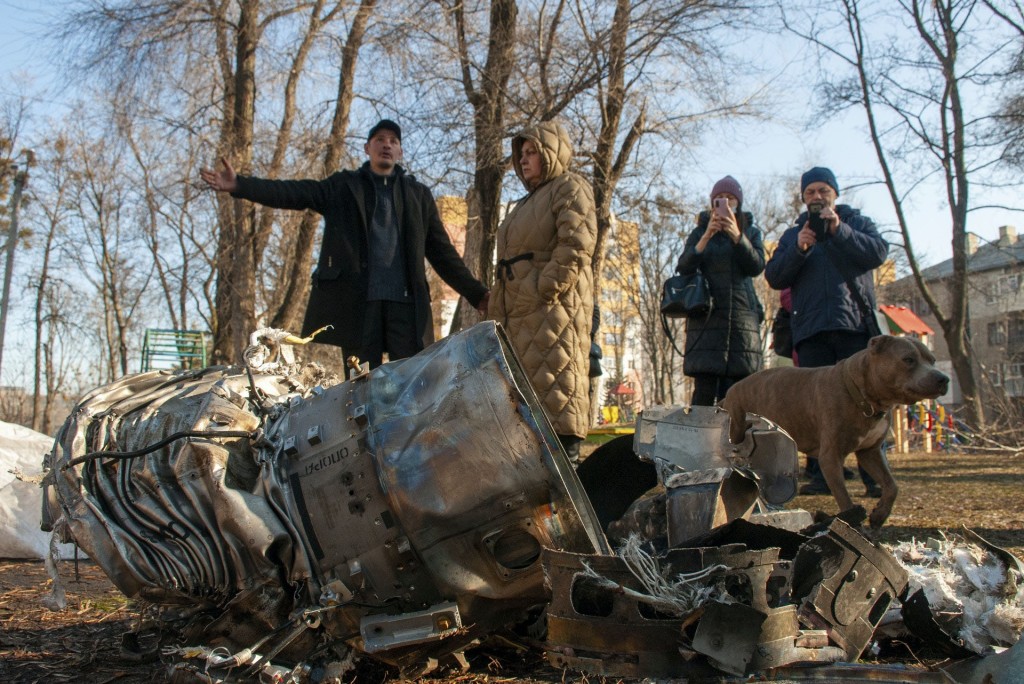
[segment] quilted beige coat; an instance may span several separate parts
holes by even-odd
[[[512,140],[512,157],[517,175],[524,180],[519,161],[522,144],[529,139],[537,146],[544,166],[540,183],[510,212],[497,231],[497,274],[489,305],[489,317],[504,326],[557,434],[585,437],[589,427],[589,356],[593,306],[593,280],[591,266],[597,235],[595,209],[591,186],[580,176],[567,170],[573,153],[567,133],[559,123],[545,122],[522,132]]]

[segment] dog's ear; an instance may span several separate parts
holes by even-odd
[[[870,338],[868,348],[872,353],[879,353],[883,351],[897,338],[890,335],[881,335]]]

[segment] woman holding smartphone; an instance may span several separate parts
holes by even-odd
[[[763,357],[760,327],[764,317],[763,309],[756,295],[752,279],[764,271],[765,256],[761,233],[751,213],[742,210],[743,193],[740,184],[730,175],[716,182],[711,192],[711,209],[700,212],[696,227],[689,235],[677,266],[679,272],[685,274],[700,270],[707,279],[713,302],[712,311],[705,317],[687,319],[684,361],[684,373],[695,381],[691,405],[712,406],[723,397],[731,385],[761,368]]]

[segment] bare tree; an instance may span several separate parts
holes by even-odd
[[[1005,0],[998,2],[983,0],[985,6],[1005,23],[1017,36],[1018,46],[1010,61],[1008,85],[1011,86],[1001,98],[1001,105],[998,112],[995,126],[1001,139],[1006,140],[1002,159],[1017,168],[1024,167],[1024,92],[1024,34],[1024,5],[1018,0]]]
[[[801,20],[786,15],[786,26],[822,51],[822,67],[834,59],[843,69],[835,78],[824,72],[826,116],[851,106],[862,108],[885,186],[889,194],[917,288],[941,327],[972,424],[981,425],[987,420],[971,354],[968,320],[967,238],[973,186],[993,181],[992,173],[1005,142],[993,135],[991,98],[996,95],[1005,75],[998,73],[999,58],[1008,45],[1008,37],[994,30],[992,15],[984,16],[981,0],[957,0],[874,2],[839,0],[833,4],[835,14],[824,16],[818,12]],[[939,178],[948,202],[953,274],[948,281],[949,295],[944,301],[925,281],[911,240],[905,205],[909,196],[931,178]]]
[[[682,356],[675,350],[683,347],[684,324],[679,321],[669,321],[670,338],[663,328],[660,311],[662,283],[673,272],[684,243],[688,215],[692,215],[681,198],[661,195],[649,199],[639,198],[636,202],[634,211],[640,223],[638,250],[640,275],[639,286],[628,293],[635,313],[640,322],[640,341],[647,363],[644,375],[644,393],[648,404],[673,404],[689,399],[678,392],[682,382]]]
[[[110,381],[127,373],[132,349],[131,338],[138,332],[133,321],[133,315],[145,292],[150,269],[139,262],[141,238],[133,229],[132,210],[133,201],[130,180],[119,173],[124,156],[122,147],[113,135],[107,136],[101,129],[98,135],[90,135],[88,122],[79,122],[79,127],[68,132],[67,163],[70,177],[66,191],[69,207],[68,218],[73,224],[73,238],[65,244],[65,257],[94,289],[100,314],[98,341],[103,354],[99,380]]]
[[[158,0],[143,8],[127,0],[111,3],[89,2],[70,16],[64,27],[69,54],[76,63],[100,74],[118,74],[117,88],[133,101],[155,97],[176,67],[188,66],[206,79],[189,86],[206,90],[205,107],[216,106],[220,112],[217,139],[217,155],[229,157],[242,172],[251,173],[255,157],[258,103],[256,84],[276,83],[271,73],[261,72],[257,54],[264,47],[268,27],[303,12],[306,20],[295,45],[285,47],[280,54],[288,54],[278,106],[281,113],[268,166],[268,175],[279,174],[294,130],[298,81],[306,72],[306,62],[312,46],[327,24],[335,20],[349,4],[324,0],[268,2],[243,0],[233,3],[210,3],[195,1]],[[215,355],[220,361],[234,361],[255,327],[260,293],[258,278],[272,223],[269,212],[259,216],[250,204],[227,197],[217,197],[219,226],[215,258],[216,290],[210,322],[213,328]],[[269,287],[270,292],[285,288]]]
[[[61,320],[67,321],[67,312],[53,306],[55,290],[50,271],[58,239],[64,228],[68,211],[67,144],[59,136],[52,145],[53,155],[43,161],[43,179],[50,186],[46,199],[37,204],[45,218],[38,271],[33,287],[35,291],[34,314],[34,354],[32,408],[32,429],[49,434],[53,397],[52,393],[56,390],[55,336]]]
[[[501,202],[502,181],[506,168],[506,157],[503,146],[506,133],[506,111],[509,104],[507,90],[514,65],[518,8],[516,0],[491,0],[487,25],[486,54],[481,61],[472,49],[466,3],[456,0],[449,2],[445,0],[440,3],[452,29],[462,90],[473,112],[474,161],[473,184],[468,198],[469,216],[465,253],[470,270],[485,284],[491,282],[493,267],[492,263]],[[457,306],[453,329],[464,327],[476,317],[471,309]]]
[[[338,71],[335,103],[322,161],[321,175],[326,176],[336,171],[342,159],[352,106],[355,94],[355,77],[360,51],[367,39],[368,26],[377,6],[377,0],[361,0],[352,20],[344,42],[340,43],[341,60]],[[308,273],[320,220],[316,215],[306,212],[294,232],[285,232],[292,238],[286,241],[294,245],[294,251],[288,254],[287,266],[278,285],[282,295],[270,316],[272,327],[297,330],[308,298],[310,283]]]
[[[600,273],[604,244],[613,216],[614,195],[624,173],[635,161],[632,156],[644,136],[654,132],[667,137],[682,136],[696,124],[711,119],[753,113],[752,98],[730,91],[725,93],[708,74],[715,73],[727,60],[719,45],[721,33],[715,30],[727,25],[731,17],[745,16],[751,7],[708,0],[687,0],[672,3],[647,0],[617,0],[609,23],[599,2],[590,13],[579,13],[580,27],[586,41],[595,86],[592,91],[594,117],[578,117],[600,122],[592,135],[593,147],[589,154],[599,233],[594,262],[595,275]],[[674,71],[691,76],[684,84],[656,78],[655,74],[671,66]],[[690,102],[677,96],[683,90]],[[583,111],[590,109],[584,97]],[[600,292],[600,277],[595,282]]]

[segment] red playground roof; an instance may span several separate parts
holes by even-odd
[[[880,309],[887,317],[901,332],[923,335],[928,334],[934,334],[933,330],[919,317],[911,310],[903,306],[889,305],[880,305]]]

